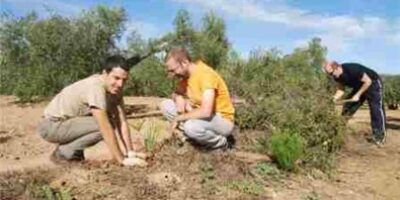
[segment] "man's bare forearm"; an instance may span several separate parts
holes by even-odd
[[[369,88],[372,83],[372,81],[369,76],[365,73],[364,73],[361,79],[361,80],[363,83],[361,87],[354,96],[358,96],[359,97]]]
[[[110,122],[106,113],[104,110],[94,109],[92,109],[92,113],[96,120],[99,126],[99,128],[104,140],[112,155],[119,163],[122,163],[123,157],[122,153],[118,145],[118,142],[110,123]]]
[[[192,110],[192,111],[182,114],[177,117],[177,121],[185,121],[191,119],[198,119],[207,118],[211,116],[212,115],[208,112],[205,112],[205,111],[199,108],[195,109]]]
[[[175,94],[173,95],[175,104],[176,104],[178,113],[184,113],[185,111],[185,107],[186,101],[183,96],[178,94]]]
[[[121,122],[121,128],[122,136],[125,146],[126,144],[127,151],[132,151],[133,149],[131,137],[129,128],[128,123],[124,121],[125,122]]]
[[[366,91],[367,91],[369,87],[371,84],[370,82],[366,82],[364,83],[363,83],[362,87],[359,89],[355,95],[360,96]]]
[[[343,94],[344,96],[345,91],[340,89],[338,89],[335,94],[333,98],[335,99],[333,100],[340,100],[338,99],[342,98]]]

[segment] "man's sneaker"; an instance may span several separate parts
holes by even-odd
[[[375,144],[379,147],[383,147],[384,143],[385,145],[386,139],[386,132],[383,132],[383,134],[375,135],[374,136],[374,140]]]
[[[56,147],[56,148],[53,152],[50,157],[50,160],[56,164],[68,164],[72,162],[81,161],[85,160],[84,159],[84,155],[83,150],[77,151],[75,151],[73,156],[71,157],[73,158],[66,158],[60,151],[58,147]]]
[[[224,144],[226,145],[224,145],[219,148],[220,149],[223,151],[228,151],[234,149],[236,141],[233,135],[230,135],[226,137],[227,142]]]
[[[145,159],[147,158],[147,154],[146,153],[131,151],[129,151],[127,155],[127,157],[136,157],[141,159]]]
[[[137,157],[127,157],[129,158],[125,158],[122,162],[123,165],[126,166],[133,166],[146,167],[148,165],[146,161]]]

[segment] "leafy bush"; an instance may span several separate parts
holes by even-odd
[[[136,66],[130,71],[130,81],[126,84],[125,94],[129,95],[152,96],[167,97],[172,94],[175,87],[175,81],[168,79],[165,67],[160,59],[154,56],[152,56]]]
[[[344,122],[335,110],[335,106],[331,100],[331,87],[327,78],[320,69],[319,62],[324,59],[326,50],[320,44],[319,39],[314,39],[309,44],[308,48],[296,49],[293,53],[284,56],[275,49],[268,51],[257,50],[251,53],[249,59],[245,61],[237,59],[223,70],[232,94],[245,98],[246,104],[237,108],[236,121],[241,128],[263,130],[270,133],[279,130],[290,130],[295,133],[299,133],[305,141],[305,151],[304,160],[307,165],[324,169],[332,167],[332,156],[340,147],[342,143],[342,135],[344,128]]]
[[[273,155],[276,159],[280,167],[287,170],[293,170],[295,166],[296,161],[298,161],[303,154],[304,152],[304,145],[303,138],[297,133],[292,133],[288,131],[280,133],[276,133],[272,136],[270,140],[271,146],[271,150]]]
[[[385,76],[384,79],[384,98],[385,102],[388,106],[389,109],[398,109],[400,102],[400,76]]]
[[[3,94],[12,94],[16,95],[25,101],[33,100],[36,97],[40,97],[53,95],[69,84],[92,74],[101,71],[101,64],[108,54],[115,49],[114,40],[120,36],[126,16],[124,10],[115,8],[108,8],[103,6],[99,6],[87,12],[85,12],[77,17],[64,17],[57,15],[53,15],[48,18],[40,19],[33,13],[26,16],[18,18],[4,12],[1,18],[0,37],[0,47],[1,61],[0,72],[1,77],[0,92]]]

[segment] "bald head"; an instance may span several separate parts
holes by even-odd
[[[324,71],[329,74],[333,74],[331,73],[336,70],[340,65],[339,63],[333,60],[331,61],[326,60],[325,62],[324,60],[323,69]]]
[[[335,77],[339,77],[342,73],[343,71],[341,65],[337,62],[333,60],[331,61],[325,61],[323,65],[323,70],[329,75]]]

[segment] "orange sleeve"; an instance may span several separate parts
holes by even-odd
[[[216,77],[211,74],[204,74],[203,78],[201,80],[201,87],[202,91],[206,90],[207,89],[217,89],[218,87],[218,82]]]

